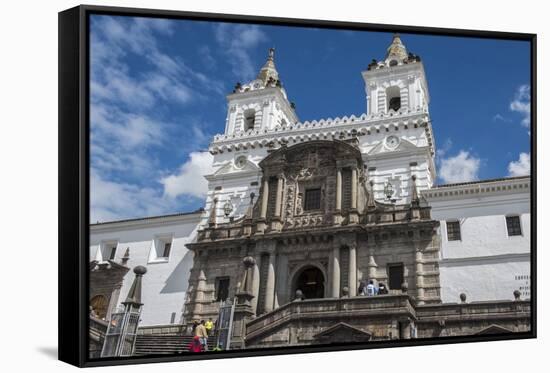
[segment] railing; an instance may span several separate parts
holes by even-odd
[[[90,338],[97,342],[102,341],[103,341],[108,327],[108,322],[94,317],[90,316],[89,321],[89,330]]]
[[[137,334],[140,335],[179,335],[184,333],[185,331],[184,325],[180,324],[167,324],[165,325],[159,325],[143,326],[139,326]]]
[[[511,314],[515,315],[519,315],[523,314],[529,317],[531,309],[531,302],[528,300],[515,301],[511,300],[503,300],[501,301],[486,301],[466,303],[452,303],[418,306],[416,310],[419,320],[428,322],[431,321],[436,321],[444,317],[448,320],[464,318],[465,317],[472,318],[477,316],[482,317]]]
[[[415,318],[415,311],[411,299],[408,295],[384,295],[372,297],[362,296],[344,298],[333,298],[315,299],[299,301],[288,303],[269,313],[261,316],[247,323],[246,328],[246,332],[247,336],[261,333],[288,321],[304,317],[319,317],[328,318],[332,316],[337,317],[341,317],[347,313],[352,313],[358,315],[373,315],[393,313],[401,313],[410,317]]]

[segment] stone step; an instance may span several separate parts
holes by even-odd
[[[159,354],[165,355],[185,353],[188,353],[188,347],[194,336],[184,335],[138,335],[136,341],[135,350],[134,354],[142,356],[144,355]],[[214,348],[216,340],[213,336],[208,340],[208,347],[210,350]]]

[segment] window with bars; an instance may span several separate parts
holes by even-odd
[[[446,222],[447,228],[447,237],[448,241],[460,241],[461,239],[460,221],[448,221]]]
[[[305,211],[312,210],[316,210],[321,208],[321,190],[320,188],[317,188],[313,189],[307,189],[305,192],[304,209]]]
[[[520,218],[519,216],[507,216],[506,219],[506,223],[508,234],[508,236],[521,236],[522,234]]]

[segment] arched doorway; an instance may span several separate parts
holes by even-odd
[[[97,316],[98,318],[103,319],[106,317],[107,311],[107,300],[105,296],[101,295],[96,295],[91,299],[90,304],[90,305]]]
[[[314,266],[307,266],[297,273],[295,278],[294,287],[294,293],[299,289],[303,294],[305,299],[313,299],[324,298],[325,292],[325,281],[324,276],[321,270]]]

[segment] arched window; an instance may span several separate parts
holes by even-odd
[[[106,317],[107,313],[107,300],[105,296],[101,295],[95,295],[90,301],[90,305],[92,309],[98,318],[103,319]]]
[[[397,112],[401,107],[401,98],[400,91],[399,87],[395,86],[390,86],[392,87],[387,88],[386,92],[387,104],[387,111],[393,110]]]
[[[251,109],[244,111],[244,131],[254,130],[255,118],[255,111]]]

